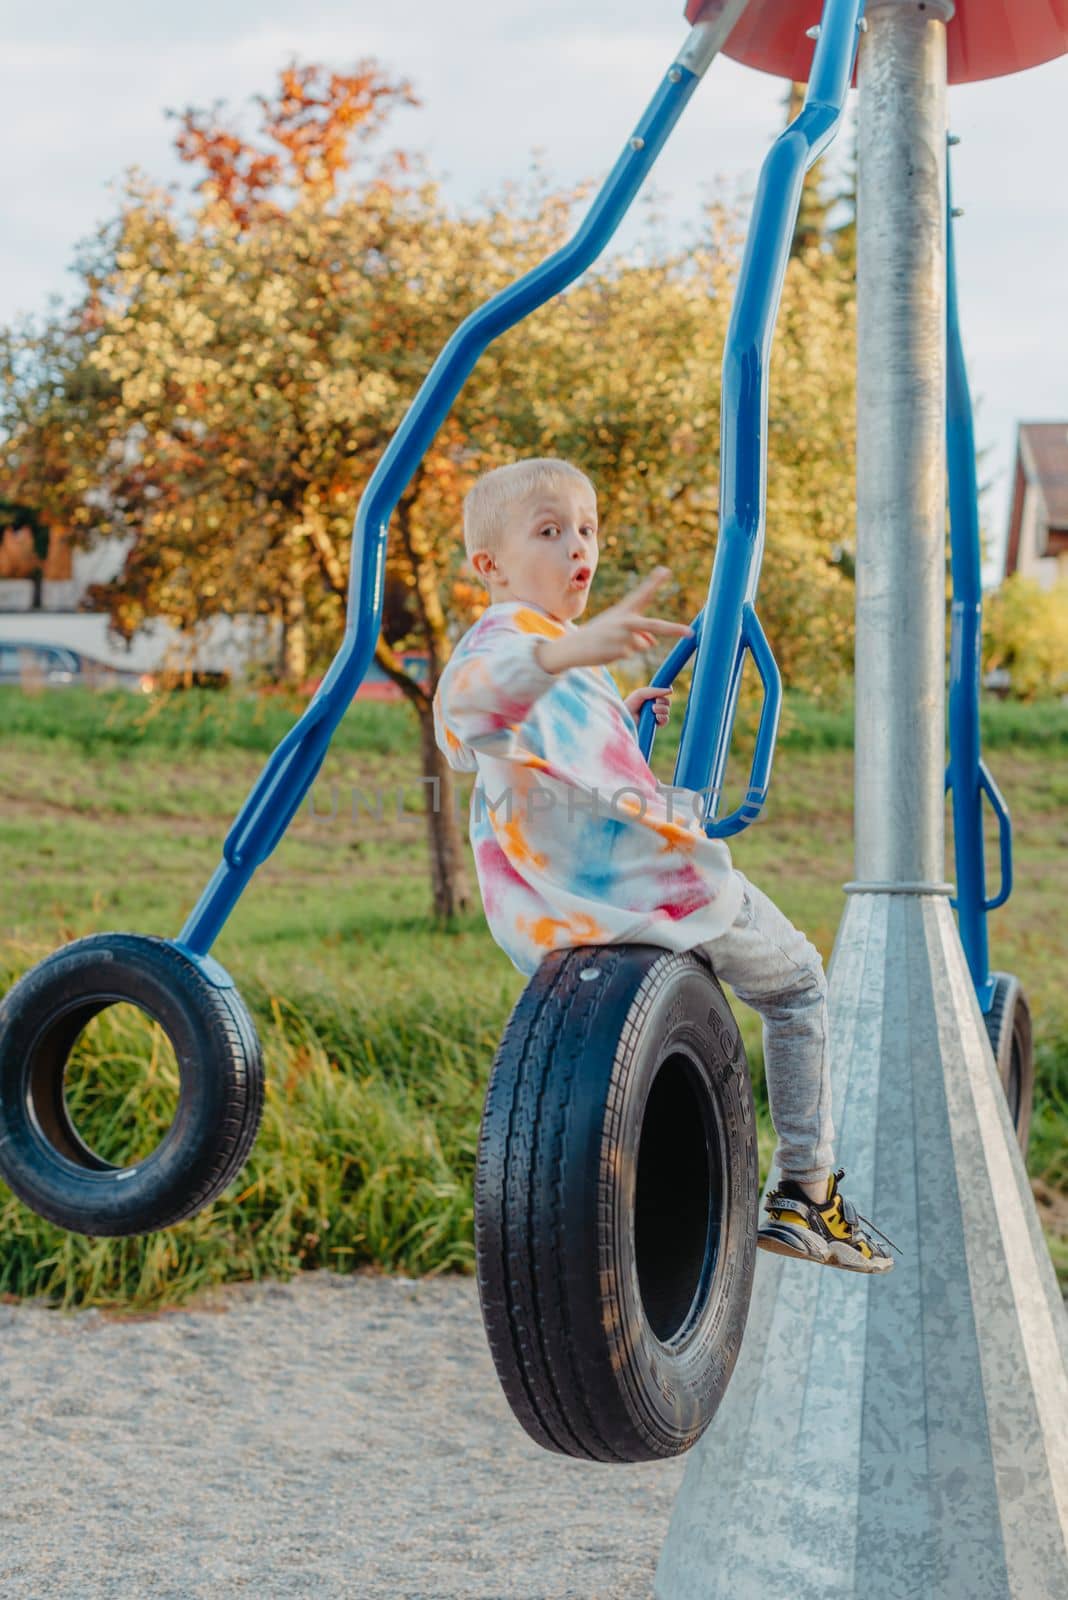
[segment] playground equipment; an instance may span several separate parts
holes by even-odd
[[[949,699],[950,760],[945,777],[946,791],[952,791],[958,894],[950,903],[957,910],[960,936],[1022,1153],[1027,1151],[1034,1085],[1031,1014],[1020,981],[1011,974],[989,971],[986,914],[1005,903],[1012,890],[1012,828],[1008,808],[979,751],[979,690],[981,671],[981,565],[976,458],[971,402],[959,323],[951,188],[947,161],[947,459],[951,534],[952,616]],[[997,896],[986,898],[982,819],[982,794],[989,797],[999,824],[1001,882]]]
[[[264,1090],[262,1055],[254,1024],[228,972],[209,955],[195,957],[173,941],[122,932],[93,934],[62,947],[25,973],[0,1003],[0,1176],[29,1208],[67,1230],[97,1236],[132,1235],[169,1227],[202,1209],[234,1180],[248,1159],[261,1120]],[[136,1165],[118,1167],[100,1157],[77,1133],[63,1092],[66,1067],[78,1036],[99,1012],[120,1001],[137,1005],[162,1027],[173,1047],[180,1072],[179,1103],[173,1123],[156,1149]]]
[[[750,1079],[737,1028],[707,961],[649,946],[571,951],[548,959],[512,1013],[488,1086],[475,1185],[475,1232],[484,1320],[501,1381],[523,1426],[547,1448],[608,1461],[636,1461],[685,1451],[703,1431],[729,1381],[745,1323],[756,1249],[758,1169]],[[448,342],[376,470],[357,511],[345,642],[308,709],[271,758],[224,842],[223,860],[176,940],[98,933],[55,952],[16,984],[0,1012],[0,1171],[23,1201],[63,1226],[90,1234],[136,1234],[187,1219],[231,1182],[253,1142],[262,1102],[262,1065],[253,1025],[229,976],[207,952],[254,870],[276,846],[321,765],[332,732],[367,671],[381,623],[385,541],[393,506],[487,342],[575,279],[604,249],[743,6],[743,0],[724,0],[694,26],[572,242],[472,315]],[[775,143],[764,166],[724,357],[721,532],[708,605],[690,642],[697,656],[676,781],[711,794],[705,827],[729,835],[757,817],[767,791],[780,707],[779,675],[754,609],[764,536],[768,354],[804,175],[834,135],[854,63],[861,0],[831,0],[804,111]],[[138,1165],[117,1169],[87,1148],[70,1121],[62,1086],[70,1047],[92,1015],[116,1000],[134,1000],[166,1027],[182,1074],[179,1111],[162,1145]],[[747,797],[737,813],[715,819],[744,659],[754,658],[767,692]]]
[[[525,1430],[547,1449],[603,1461],[638,1461],[681,1453],[701,1436],[727,1389],[742,1340],[753,1280],[758,1220],[755,1127],[747,1063],[736,1025],[704,954],[677,955],[652,946],[604,946],[548,956],[513,1009],[492,1069],[475,1173],[475,1236],[483,1319],[502,1387]],[[777,138],[763,164],[729,325],[723,363],[719,534],[708,602],[652,681],[663,686],[697,653],[673,782],[708,795],[704,825],[708,835],[731,835],[757,819],[766,798],[781,707],[781,678],[754,608],[765,535],[768,357],[805,175],[836,132],[853,67],[862,0],[827,0],[808,92],[798,118]],[[746,798],[736,812],[715,820],[746,651],[752,653],[765,693]],[[648,759],[656,721],[649,701],[639,719],[639,744]],[[692,38],[668,73],[665,90],[697,52]],[[607,203],[628,159],[625,155],[596,203]]]
[[[978,934],[986,908],[977,820],[983,791],[972,707],[977,690],[978,562],[962,465],[964,406],[954,307],[950,330],[954,609],[951,739],[961,930],[952,919],[944,873],[944,580],[946,432],[946,80],[956,81],[1024,68],[1068,49],[1068,8],[1056,0],[1020,0],[1011,6],[947,0],[869,0],[858,60],[858,491],[855,770],[856,871],[829,967],[836,1156],[859,1180],[858,1207],[883,1221],[903,1251],[888,1279],[868,1288],[835,1273],[795,1270],[769,1253],[759,1255],[745,1339],[723,1404],[690,1455],[656,1575],[658,1600],[854,1599],[1064,1600],[1068,1580],[1068,1324],[987,1031],[1001,1040]],[[813,11],[798,0],[754,0],[726,49],[751,63],[802,78],[810,72],[799,42]],[[1011,879],[1007,813],[995,798],[1002,824],[1003,893]]]
[[[751,1083],[738,1030],[708,961],[649,945],[560,952],[546,960],[512,1013],[491,1077],[480,1139],[475,1188],[475,1233],[483,1316],[502,1384],[520,1421],[545,1447],[601,1460],[632,1461],[679,1453],[701,1435],[730,1379],[748,1310],[756,1245],[758,1171]],[[256,1134],[263,1074],[252,1024],[228,976],[207,952],[253,870],[275,847],[321,764],[331,734],[367,669],[380,626],[388,516],[467,374],[488,341],[573,281],[604,249],[741,9],[743,0],[729,0],[692,29],[572,242],[466,320],[439,357],[361,500],[354,537],[349,615],[344,645],[304,716],[276,751],[225,840],[222,863],[176,941],[102,934],[68,945],[27,974],[5,999],[0,1036],[0,1171],[29,1206],[72,1230],[118,1235],[165,1227],[193,1214],[232,1179]],[[710,825],[729,833],[757,818],[766,792],[781,703],[781,682],[753,605],[764,540],[767,357],[804,175],[834,135],[852,71],[862,0],[831,0],[806,105],[765,161],[725,355],[722,521],[708,625],[702,625],[677,781],[704,791],[714,759],[720,784],[745,652],[752,652],[767,690],[749,795],[736,815]],[[110,1167],[84,1146],[67,1116],[61,1083],[70,1046],[93,1012],[118,999],[134,999],[164,1024],[175,1046],[181,1084],[178,1117],[159,1149],[135,1168]],[[214,1014],[211,1039],[196,1034],[196,1006]],[[167,991],[186,997],[185,1011],[165,1007]]]
[[[924,1394],[932,1364],[947,1384],[961,1370],[970,1455],[961,1472],[989,1470],[981,1520],[1020,1467],[1015,1411],[992,1446],[974,1354],[996,1370],[1004,1337],[1018,1393],[1031,1394],[1036,1423],[1025,1443],[1048,1440],[1052,1403],[1034,1372],[1065,1372],[1053,1274],[1026,1183],[1019,1140],[993,1068],[975,988],[995,999],[982,962],[968,975],[942,880],[943,630],[940,547],[944,507],[929,504],[940,464],[943,412],[941,245],[932,235],[932,201],[941,213],[944,146],[918,174],[927,203],[919,227],[903,176],[915,128],[928,155],[941,113],[936,52],[945,45],[946,0],[868,0],[879,22],[864,47],[870,112],[861,151],[862,303],[860,373],[861,531],[890,506],[887,538],[858,546],[857,879],[831,964],[843,1161],[870,1183],[911,1241],[910,1258],[871,1301],[849,1274],[811,1271],[765,1255],[756,1270],[757,1166],[751,1086],[737,1027],[705,959],[641,945],[576,949],[548,956],[514,1007],[493,1066],[478,1148],[474,1228],[482,1311],[498,1374],[518,1420],[546,1449],[605,1462],[655,1459],[721,1438],[718,1410],[736,1430],[759,1418],[762,1473],[743,1508],[730,1472],[688,1478],[658,1578],[663,1594],[853,1593],[809,1582],[829,1550],[826,1518],[771,1560],[746,1516],[793,1503],[774,1406],[789,1416],[806,1387],[807,1361],[791,1367],[788,1340],[828,1342],[812,1369],[826,1387],[796,1483],[824,1494],[854,1492],[861,1408],[882,1396],[878,1439],[918,1413],[894,1408],[894,1393]],[[380,629],[388,519],[461,386],[488,342],[573,281],[604,249],[717,51],[739,52],[761,14],[770,40],[788,13],[804,54],[805,105],[764,162],[728,333],[723,375],[719,537],[707,605],[655,679],[666,684],[695,657],[674,782],[708,795],[705,832],[730,836],[757,819],[766,798],[781,704],[780,678],[755,610],[764,539],[768,352],[804,175],[835,134],[856,58],[864,0],[803,4],[692,0],[690,33],[572,242],[468,317],[443,349],[371,479],[356,515],[345,642],[307,710],[271,757],[224,841],[222,861],[176,940],[102,933],[64,947],[26,974],[0,1005],[0,1172],[29,1206],[74,1231],[118,1235],[166,1227],[192,1215],[236,1177],[256,1134],[262,1101],[262,1061],[249,1013],[209,948],[257,867],[274,850],[320,768],[333,731],[367,672]],[[173,1041],[181,1075],[179,1113],[159,1149],[133,1168],[105,1164],[79,1140],[64,1106],[63,1073],[74,1039],[97,1010],[129,999],[159,1019]],[[752,655],[766,691],[746,799],[729,817],[716,818],[746,651]],[[874,1341],[897,1387],[887,1399],[880,1374],[864,1389],[848,1335],[886,1310],[893,1315]],[[1054,1537],[1063,1476],[1035,1476],[1043,1560],[1063,1559]],[[1006,1303],[984,1321],[987,1266],[1025,1308],[1028,1367]],[[951,768],[954,803],[977,810],[978,738]],[[851,1429],[843,1467],[817,1428],[835,1416],[843,1362]],[[762,1371],[777,1292],[804,1308]],[[945,1287],[943,1337],[924,1347],[919,1316]],[[956,1230],[954,1260],[924,1254],[948,1216]],[[892,250],[866,210],[864,195],[887,197]],[[932,1553],[910,1523],[909,1583]],[[734,1523],[705,1502],[713,1490],[733,1495]],[[959,1593],[1051,1596],[1054,1589],[964,1589]],[[979,850],[978,889],[959,908],[986,914]],[[655,723],[644,709],[638,737],[648,757]],[[1015,1548],[1002,1564],[1015,1581],[1025,1559]],[[910,16],[900,35],[885,19],[894,10]],[[708,1557],[710,1537],[721,1537],[728,1558]]]
[[[98,933],[66,945],[26,972],[0,1003],[0,1174],[26,1205],[63,1228],[96,1236],[122,1236],[166,1228],[194,1215],[234,1180],[252,1147],[262,1113],[263,1065],[254,1024],[230,976],[208,951],[256,869],[273,852],[319,771],[334,730],[368,671],[381,627],[388,519],[474,364],[490,341],[572,282],[600,253],[630,205],[706,68],[740,14],[745,0],[717,0],[714,17],[695,26],[573,241],[464,320],[438,357],[361,496],[354,530],[345,634],[341,648],[304,714],[271,756],[225,839],[222,861],[175,940],[130,933]],[[116,1167],[87,1147],[73,1125],[64,1095],[65,1068],[79,1034],[99,1010],[124,1000],[138,1005],[163,1026],[173,1046],[179,1070],[179,1103],[175,1120],[159,1147],[136,1165]],[[736,1033],[715,979],[708,975],[707,1030],[719,1028],[713,1057],[732,1064],[737,1102],[729,1114],[750,1130],[740,1166],[731,1154],[736,1183],[744,1184],[746,1211],[754,1213],[756,1178],[750,1085]],[[750,1215],[741,1269],[732,1317],[738,1331],[748,1297],[756,1216]],[[688,964],[700,977],[708,969],[695,961]],[[735,1190],[722,1203],[735,1205]]]

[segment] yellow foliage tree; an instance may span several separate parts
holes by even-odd
[[[994,591],[983,598],[982,673],[1006,668],[1011,676],[1010,696],[1026,702],[1068,695],[1068,583],[1061,582],[1046,590],[1034,579],[1014,572]]]

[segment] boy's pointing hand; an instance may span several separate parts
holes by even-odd
[[[658,566],[621,600],[584,625],[559,638],[543,642],[538,649],[538,659],[546,670],[554,672],[580,665],[605,665],[650,648],[658,635],[691,636],[694,630],[688,625],[645,615],[643,607],[670,575],[670,568]]]

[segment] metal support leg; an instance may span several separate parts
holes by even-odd
[[[655,1577],[661,1600],[1064,1600],[1068,1587],[1068,1322],[944,884],[944,754],[945,22],[952,9],[940,0],[869,0],[859,63],[857,700],[855,870],[829,970],[833,1107],[844,1192],[901,1246],[893,1272],[877,1280],[760,1252],[743,1348],[722,1406],[692,1453]]]

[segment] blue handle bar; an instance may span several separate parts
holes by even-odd
[[[1008,809],[980,755],[980,695],[982,621],[981,556],[973,414],[959,318],[950,169],[947,160],[947,211],[946,290],[947,340],[946,437],[952,585],[952,615],[948,703],[949,759],[945,788],[952,791],[957,892],[951,903],[958,915],[958,930],[976,992],[985,1013],[992,1001],[985,913],[1006,903],[1012,888],[1012,825]],[[998,817],[1002,883],[998,896],[986,898],[982,796],[985,790]]]
[[[998,908],[1006,902],[1011,894],[1013,883],[1012,829],[1011,818],[1006,802],[984,761],[980,760],[978,766],[978,785],[975,798],[980,798],[983,791],[987,794],[999,824],[999,846],[1001,885],[998,894],[993,898],[982,898],[980,908],[984,913]],[[952,765],[946,767],[944,790],[948,793],[952,787]],[[952,898],[950,902],[951,908],[958,909],[958,898]]]
[[[705,833],[711,837],[733,836],[758,819],[766,803],[782,706],[782,684],[781,675],[757,614],[748,602],[743,602],[740,655],[749,649],[762,681],[764,694],[745,802],[724,818],[705,823]],[[695,635],[681,639],[650,681],[653,687],[668,687],[698,647],[704,615],[701,611],[691,624]],[[650,761],[656,729],[652,700],[647,700],[641,709],[639,720],[639,745],[646,760]]]
[[[717,837],[735,833],[758,818],[766,802],[782,706],[782,686],[781,675],[757,614],[747,602],[743,609],[743,643],[749,650],[762,682],[764,693],[746,801],[719,824],[708,828],[709,835]]]
[[[1012,853],[1012,828],[1010,815],[1003,797],[985,763],[981,760],[979,766],[980,789],[985,790],[998,820],[1001,878],[1001,887],[996,898],[984,900],[983,911],[996,909],[1006,902],[1011,893],[1013,882]]]
[[[691,625],[694,631],[692,635],[680,638],[668,656],[654,674],[650,686],[660,688],[669,687],[698,647],[704,616],[703,610],[695,616]],[[656,723],[652,702],[647,700],[641,708],[638,719],[638,742],[645,761],[650,762],[656,730]]]

